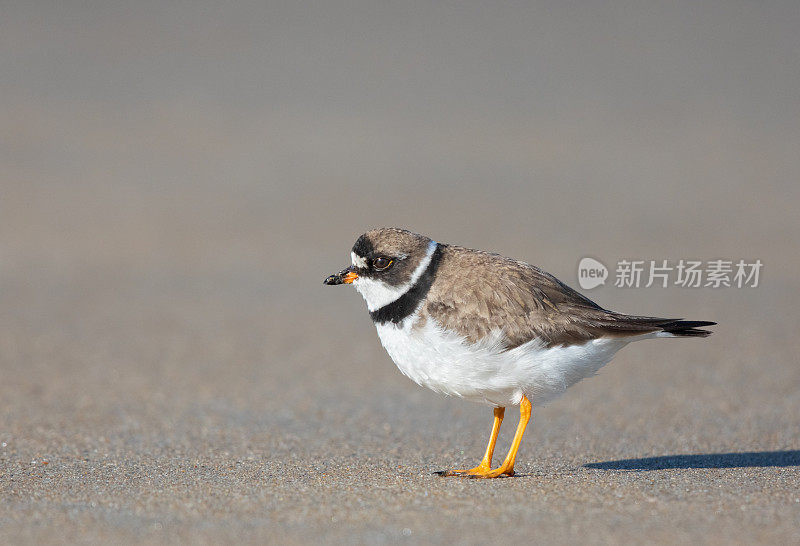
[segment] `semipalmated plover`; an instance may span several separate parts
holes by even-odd
[[[327,285],[351,284],[363,295],[383,346],[402,373],[417,383],[438,392],[494,406],[494,421],[487,450],[480,464],[473,469],[442,471],[441,475],[489,478],[513,475],[516,454],[531,414],[531,406],[551,400],[582,379],[593,375],[613,358],[616,352],[632,341],[661,337],[706,337],[712,332],[698,328],[716,324],[712,322],[633,316],[608,311],[535,266],[495,254],[440,243],[410,231],[394,228],[372,229],[359,237],[351,251],[352,266],[325,279]],[[501,466],[491,469],[492,456],[506,405],[520,405],[520,421],[509,452]]]

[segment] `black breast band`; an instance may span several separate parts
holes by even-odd
[[[370,313],[373,322],[380,324],[391,322],[396,324],[415,312],[419,306],[420,302],[425,298],[432,284],[442,256],[441,246],[437,243],[436,247],[432,255],[429,263],[425,270],[412,287],[396,300]]]

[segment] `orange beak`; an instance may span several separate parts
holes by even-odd
[[[323,282],[323,284],[327,285],[350,284],[358,278],[358,274],[355,272],[355,268],[352,265],[336,274],[331,275],[326,278]]]

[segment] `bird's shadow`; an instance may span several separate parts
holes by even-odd
[[[684,454],[600,462],[584,464],[585,468],[608,470],[645,471],[668,469],[710,469],[764,467],[783,467],[800,466],[800,450],[744,452],[697,454]]]

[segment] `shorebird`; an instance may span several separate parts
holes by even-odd
[[[352,284],[364,298],[383,346],[403,374],[433,391],[491,405],[495,416],[488,445],[482,461],[472,469],[441,471],[440,475],[485,478],[513,476],[517,452],[534,406],[551,400],[579,381],[594,374],[630,342],[663,337],[706,337],[712,332],[699,328],[716,323],[629,315],[606,310],[536,266],[496,254],[436,242],[431,238],[398,228],[380,228],[362,234],[351,249],[351,266],[325,279],[327,285]],[[508,454],[499,468],[490,467],[505,407],[520,405],[520,420]]]

